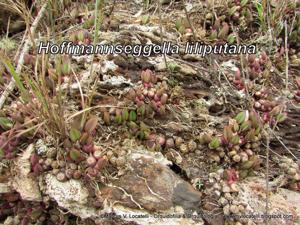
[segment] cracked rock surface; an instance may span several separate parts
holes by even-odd
[[[142,221],[142,224],[164,224],[169,219],[157,218],[153,218],[154,213],[158,211],[160,216],[173,214],[186,213],[191,213],[199,211],[199,207],[201,199],[201,194],[197,191],[188,183],[179,177],[165,164],[168,161],[161,156],[158,160],[153,154],[145,153],[141,155],[139,151],[128,155],[131,169],[116,182],[100,190],[102,199],[105,199],[104,203],[104,207],[101,211],[91,207],[87,204],[88,191],[82,182],[74,180],[70,180],[66,182],[59,182],[54,175],[48,174],[44,177],[45,188],[45,194],[49,195],[51,199],[55,200],[59,205],[74,214],[83,218],[100,219],[102,214],[113,212],[120,215],[124,214],[135,215],[140,214],[149,216],[149,218],[137,218],[133,221]],[[202,218],[196,221],[186,218],[172,219],[171,224],[203,224]],[[130,218],[124,218],[122,219],[130,221]],[[117,202],[115,205],[111,206],[113,202]]]

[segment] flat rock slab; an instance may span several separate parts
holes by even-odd
[[[16,163],[14,169],[15,167],[16,174],[13,179],[12,184],[13,189],[20,193],[21,196],[23,200],[34,201],[42,201],[42,198],[38,182],[34,177],[30,176],[31,167],[30,162],[30,157],[31,155],[34,151],[34,145],[32,144],[27,147],[27,149],[17,158]]]
[[[257,224],[265,224],[264,218],[258,218],[265,213],[266,209],[266,189],[265,180],[257,177],[251,177],[240,183],[239,188],[240,189],[239,194],[237,197],[237,201],[246,203],[248,205],[246,213],[250,215],[255,215],[253,221]],[[273,225],[282,224],[290,225],[295,224],[299,216],[294,203],[290,201],[284,196],[282,191],[277,193],[275,189],[270,195],[269,200],[269,210],[268,214],[270,215],[269,225]],[[293,195],[296,199],[296,196],[300,197],[300,193],[294,192]]]
[[[128,157],[128,161],[130,166],[130,170],[114,183],[110,184],[106,187],[101,189],[101,198],[104,199],[102,210],[98,210],[87,205],[88,193],[87,189],[82,182],[73,180],[65,182],[59,182],[54,175],[49,174],[44,177],[45,189],[45,193],[58,203],[59,206],[82,218],[90,218],[96,221],[101,221],[105,220],[104,214],[108,214],[113,213],[115,218],[127,221],[133,221],[139,224],[155,225],[158,224],[183,225],[204,224],[203,220],[199,217],[193,219],[189,218],[184,218],[182,214],[195,214],[200,209],[201,193],[193,189],[191,185],[179,177],[167,166],[170,162],[165,159],[161,154],[153,153],[144,150],[131,153]]]
[[[0,194],[9,193],[11,193],[13,190],[10,183],[0,183]]]
[[[266,208],[266,183],[265,179],[258,177],[250,177],[246,179],[241,181],[236,184],[238,192],[237,191],[237,196],[234,196],[234,201],[240,204],[245,205],[245,212],[235,215],[230,214],[230,218],[238,218],[238,220],[244,224],[252,224],[261,225],[266,224],[265,218]],[[269,185],[270,194],[269,196],[268,225],[277,225],[281,224],[290,225],[299,224],[300,213],[300,193],[280,188],[276,188],[275,183],[270,182]],[[216,209],[221,209],[216,201],[216,206],[209,210],[212,213],[208,213],[205,210],[205,215],[208,215],[207,220],[211,225],[217,225],[224,224],[224,215],[220,214],[214,217],[212,212]]]
[[[295,207],[296,207],[297,212],[300,218],[300,193],[298,192],[293,191],[281,188],[278,190],[278,194],[282,195],[285,199]]]
[[[187,212],[194,212],[199,210],[201,199],[201,193],[197,191],[187,182],[183,180],[167,166],[158,162],[152,157],[150,153],[144,152],[144,154],[140,154],[139,157],[136,157],[138,153],[133,153],[129,156],[129,160],[128,162],[131,168],[130,171],[120,178],[114,185],[118,187],[122,187],[123,191],[119,188],[114,188],[114,190],[110,191],[110,198],[124,203],[121,204],[128,207],[144,209],[158,212],[167,210],[174,206],[180,206]],[[125,198],[122,196],[125,190],[130,196]],[[134,201],[131,201],[133,197]]]
[[[84,219],[89,218],[95,218],[100,213],[94,208],[87,206],[88,196],[88,192],[87,188],[83,184],[83,183],[77,180],[70,180],[65,182],[61,182],[57,180],[55,176],[48,173],[44,178],[45,186],[45,194],[49,195],[51,198],[57,202],[59,206],[69,210],[71,213]]]

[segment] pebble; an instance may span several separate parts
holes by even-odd
[[[70,163],[69,165],[70,169],[75,170],[77,169],[77,165],[74,163]]]
[[[200,150],[196,150],[195,153],[197,155],[201,155],[201,151]]]
[[[230,207],[228,204],[223,207],[223,212],[225,216],[231,215],[230,214]]]
[[[116,165],[117,160],[118,159],[114,156],[110,158],[109,161],[112,165]]]
[[[61,181],[65,181],[67,177],[66,177],[65,173],[61,172],[59,172],[56,176],[57,180],[63,182]]]
[[[220,203],[218,204],[221,204],[223,206],[227,204],[228,204],[228,200],[226,198],[222,197],[221,197],[218,202]]]
[[[225,151],[224,153],[223,151],[219,153],[219,156],[222,158],[224,158],[226,154],[225,155]]]
[[[47,158],[55,158],[55,157],[57,153],[57,152],[56,148],[48,148],[47,153],[46,154]]]
[[[228,154],[229,157],[232,157],[238,153],[235,151],[230,151]]]
[[[235,145],[233,148],[234,151],[238,152],[240,150],[240,146],[239,145]]]
[[[238,155],[234,155],[233,157],[233,161],[236,162],[240,162],[241,161],[241,157]]]
[[[51,164],[51,167],[54,169],[58,169],[59,167],[59,165],[57,161],[53,161]]]
[[[215,162],[219,163],[220,161],[220,157],[218,155],[214,154],[215,155],[211,155],[211,159],[214,163]]]
[[[253,151],[250,149],[246,149],[245,152],[246,152],[248,156],[253,156]]]
[[[289,168],[287,172],[288,174],[293,176],[296,175],[297,172],[295,168]]]
[[[214,172],[213,172],[209,174],[209,177],[217,179],[216,178],[220,176],[216,173]]]
[[[184,141],[181,137],[176,137],[175,139],[175,143],[176,147],[180,147],[181,145]]]
[[[246,155],[248,154],[244,155],[241,157],[241,161],[244,162],[248,161],[249,159],[248,155]]]
[[[224,148],[220,147],[219,146],[216,150],[219,152],[223,152],[224,150]]]
[[[53,175],[57,175],[59,173],[59,169],[53,169],[52,172]]]
[[[224,196],[228,201],[232,201],[233,199],[233,198],[230,193],[225,193]]]
[[[231,191],[230,187],[226,184],[225,183],[222,189],[222,192],[227,193],[229,193]]]
[[[196,150],[197,146],[196,142],[194,140],[190,140],[188,143],[188,147],[189,151],[194,152]]]
[[[293,178],[294,180],[299,181],[300,179],[300,174],[298,173],[296,174],[295,174]]]
[[[217,190],[214,191],[214,192],[217,197],[220,197],[221,196],[221,192]]]
[[[239,191],[238,187],[236,183],[234,183],[230,185],[231,192],[239,192]]]
[[[213,186],[213,188],[217,190],[221,190],[221,185],[220,187],[219,183],[216,182]]]
[[[109,160],[112,156],[113,157],[114,154],[113,151],[109,150],[110,151],[107,151],[106,155]]]
[[[255,142],[251,144],[251,148],[254,149],[258,148],[259,147],[259,143]]]
[[[214,178],[210,178],[208,179],[209,183],[213,184],[211,183],[215,183],[215,179]]]
[[[181,144],[180,147],[179,147],[181,152],[185,154],[186,153],[188,153],[188,148],[186,144]]]
[[[231,205],[230,208],[230,212],[234,214],[238,214],[239,212],[239,208],[235,205]]]
[[[74,172],[75,171],[71,169],[67,169],[65,172],[66,177],[69,179],[71,179],[73,176]]]
[[[125,165],[126,164],[126,160],[125,157],[122,156],[122,157],[117,158],[116,161],[117,166],[119,166],[120,167]]]
[[[175,144],[174,139],[172,138],[168,138],[166,141],[166,147],[169,148],[174,148]]]
[[[66,166],[66,162],[62,160],[58,161],[59,166],[61,167],[65,167]]]
[[[245,146],[246,149],[250,149],[251,148],[251,144],[250,143],[246,143]]]
[[[220,176],[224,173],[224,169],[222,168],[217,170],[217,174]]]
[[[239,204],[238,207],[240,213],[243,213],[245,211],[245,207],[243,205]]]
[[[53,161],[51,158],[47,158],[44,163],[45,163],[46,166],[51,166],[51,165]]]

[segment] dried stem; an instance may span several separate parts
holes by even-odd
[[[270,144],[270,136],[269,132],[266,132],[266,137],[267,141],[266,146],[266,222],[265,220],[266,224],[267,225],[269,224],[268,213],[269,215],[269,160]]]
[[[161,4],[160,0],[158,0],[158,12],[159,16],[160,28],[160,41],[162,45],[163,43],[163,34],[162,23],[161,8]],[[165,65],[167,70],[168,70],[168,66],[166,56],[167,55],[163,54]]]
[[[30,37],[28,37],[25,42],[23,49],[21,53],[17,64],[16,73],[20,74],[23,66],[24,60],[24,55],[28,53],[30,46]],[[35,33],[36,30],[39,23],[41,19],[44,15],[46,11],[47,6],[49,2],[49,0],[47,0],[42,7],[34,21],[30,29],[29,34],[29,35]],[[13,90],[15,87],[15,81],[12,77],[12,79],[2,94],[0,100],[0,109],[2,108],[6,100],[9,95]]]
[[[116,2],[116,0],[114,0],[112,4],[112,6],[108,15],[111,16],[114,10]]]
[[[285,82],[286,90],[288,90],[288,84],[289,80],[288,76],[289,66],[288,49],[288,35],[287,26],[287,22],[285,19],[285,46],[286,62],[286,67],[285,71],[286,77]]]
[[[196,40],[196,37],[193,25],[192,24],[185,5],[185,0],[183,0],[183,6],[186,17],[190,27],[192,31],[194,40]]]

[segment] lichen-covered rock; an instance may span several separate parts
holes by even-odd
[[[62,182],[58,181],[54,175],[48,174],[44,177],[45,187],[45,194],[49,195],[51,198],[57,202],[59,206],[69,210],[71,213],[84,219],[87,218],[93,218],[97,216],[97,212],[96,209],[87,206],[88,196],[88,191],[80,181],[76,180],[70,180],[66,182]]]
[[[12,183],[12,185],[13,189],[20,193],[21,197],[23,200],[34,201],[41,201],[42,199],[41,193],[39,187],[38,181],[32,176],[30,176],[31,168],[30,161],[30,157],[34,151],[34,145],[32,144],[27,147],[27,148],[21,155],[21,156],[16,159],[14,170],[16,174],[13,178]]]
[[[300,218],[300,193],[298,192],[293,191],[286,189],[281,188],[279,189],[278,190],[278,194],[282,195],[286,200],[287,201],[293,206],[296,208],[297,214]]]
[[[206,208],[205,215],[208,215],[207,220],[211,225],[218,225],[224,223],[226,218],[230,221],[240,222],[244,224],[255,224],[259,225],[266,224],[266,199],[267,193],[266,186],[266,182],[263,178],[255,177],[250,177],[242,181],[235,183],[235,196],[231,196],[229,199],[230,193],[225,194],[225,196],[217,202],[210,208],[203,206]],[[276,180],[269,183],[268,216],[269,220],[268,221],[270,225],[285,224],[289,225],[298,224],[300,214],[299,212],[300,206],[298,203],[300,199],[300,195],[298,192],[294,192],[284,189],[277,189],[278,183]],[[213,216],[213,211],[223,209],[223,214],[216,217]],[[211,202],[213,202],[213,193],[209,197]],[[206,202],[208,202],[208,198],[206,198]],[[242,211],[239,207],[242,206]]]
[[[10,185],[10,183],[0,183],[0,194],[5,193],[9,193],[13,191]]]
[[[239,193],[236,200],[239,202],[245,203],[247,205],[246,209],[245,214],[254,215],[260,215],[260,216],[266,212],[266,187],[265,180],[257,177],[252,177],[247,179],[239,184]],[[300,215],[297,211],[296,206],[291,200],[286,199],[282,191],[281,192],[277,192],[271,189],[269,199],[269,209],[268,213],[270,216],[269,225],[285,224],[290,225],[295,224],[298,219]],[[259,218],[259,216],[255,216],[253,220],[256,224],[265,224],[264,218]],[[296,196],[300,197],[300,194],[296,192],[293,192],[294,199]]]

